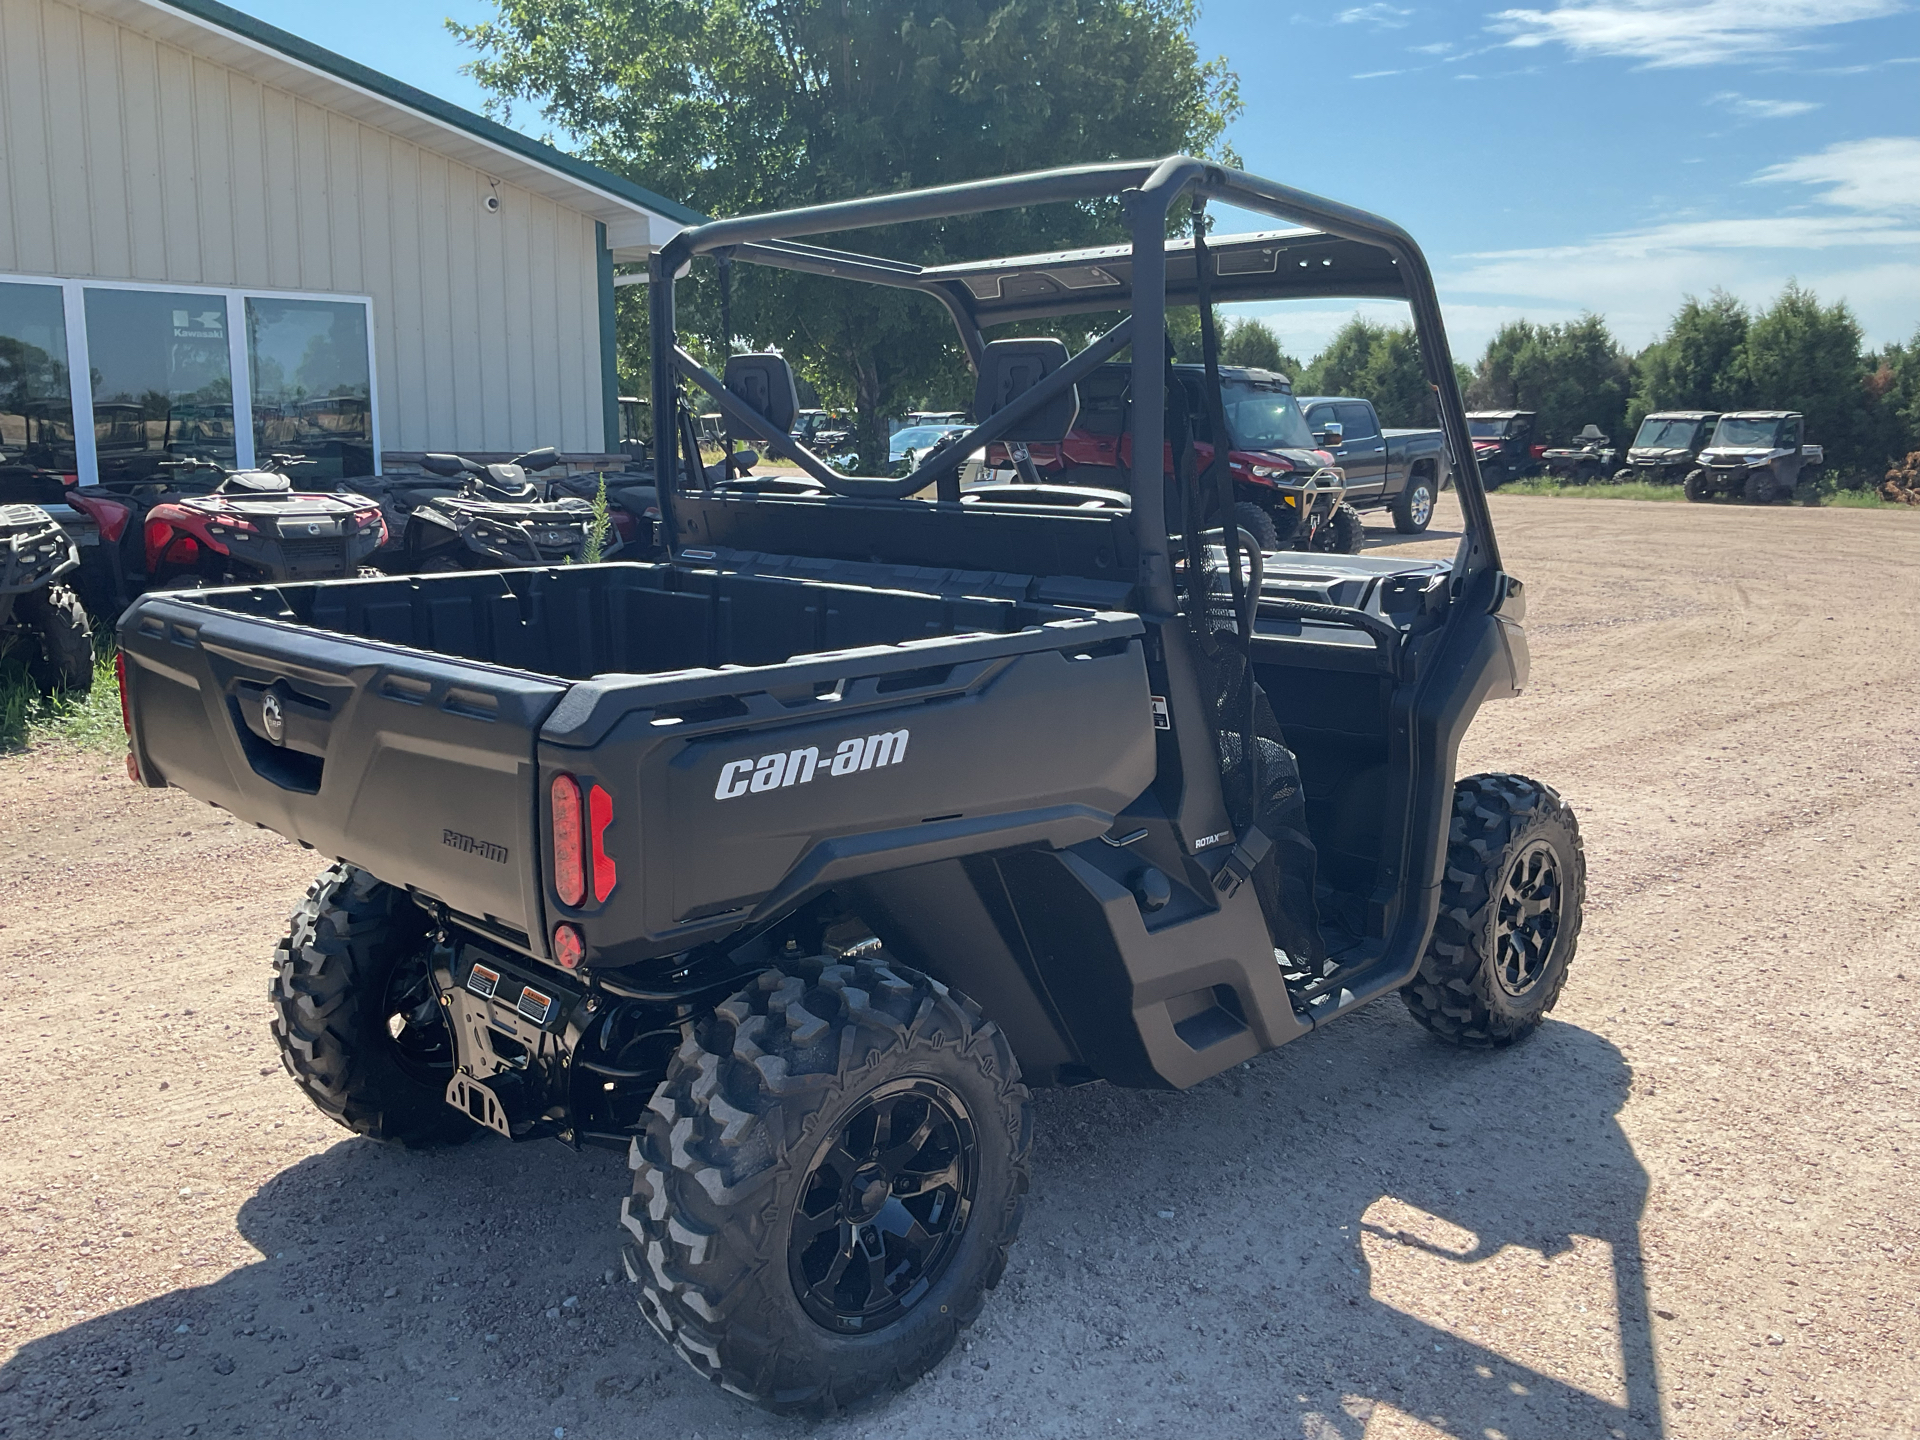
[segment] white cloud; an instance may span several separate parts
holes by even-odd
[[[1408,47],[1411,53],[1425,54],[1436,56],[1443,56],[1449,54],[1454,48],[1453,43],[1442,41],[1418,46]]]
[[[1819,185],[1821,211],[1768,216],[1691,217],[1603,236],[1582,244],[1489,251],[1461,256],[1441,274],[1442,295],[1525,303],[1528,313],[1542,319],[1585,308],[1602,313],[1625,343],[1639,346],[1659,333],[1684,296],[1723,287],[1754,305],[1768,303],[1791,277],[1830,300],[1845,298],[1860,316],[1871,344],[1906,338],[1920,320],[1920,138],[1885,137],[1844,143],[1764,169],[1751,183]]]
[[[1819,198],[1825,203],[1878,216],[1920,211],[1920,137],[1880,137],[1834,144],[1818,154],[1800,157],[1762,171],[1753,183],[1798,183],[1829,186]]]
[[[1834,25],[1884,17],[1903,9],[1903,0],[1571,0],[1552,9],[1510,9],[1495,13],[1490,30],[1510,37],[1506,43],[1521,49],[1560,43],[1579,56],[1617,56],[1637,59],[1654,68],[1694,67],[1773,56],[1782,49],[1797,48],[1805,33]]]
[[[1393,69],[1357,73],[1350,77],[1355,80],[1361,80],[1387,77],[1407,73],[1402,70]]]
[[[1365,5],[1344,10],[1333,16],[1334,23],[1347,24],[1363,23],[1379,29],[1396,29],[1405,27],[1414,11],[1382,3],[1371,3]]]
[[[1737,115],[1753,119],[1787,118],[1807,113],[1822,107],[1816,102],[1789,100],[1759,99],[1742,96],[1734,92],[1722,92],[1709,98],[1708,103],[1720,105]]]

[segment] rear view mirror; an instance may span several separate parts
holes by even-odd
[[[1339,448],[1344,440],[1344,426],[1336,422],[1326,422],[1314,433],[1315,443],[1323,448],[1332,449]]]

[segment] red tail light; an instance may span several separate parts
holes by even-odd
[[[615,863],[605,850],[604,842],[605,832],[613,820],[612,797],[602,788],[595,783],[590,789],[589,802],[589,817],[592,846],[593,891],[596,902],[604,902],[614,889],[617,881],[617,873]]]
[[[114,661],[114,665],[119,694],[121,715],[125,732],[131,739],[131,729],[130,708],[127,691],[126,668],[124,653],[116,650]]]
[[[582,904],[586,891],[584,854],[579,786],[571,775],[563,773],[554,776],[550,786],[555,889],[561,901],[570,907]]]

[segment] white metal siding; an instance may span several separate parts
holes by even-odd
[[[579,453],[604,448],[594,220],[408,141],[56,0],[0,0],[0,272],[371,295],[383,449],[511,450],[550,444]],[[503,202],[497,215],[482,208],[490,192]]]

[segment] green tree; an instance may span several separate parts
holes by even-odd
[[[1562,441],[1592,422],[1610,436],[1623,436],[1632,379],[1632,363],[1599,316],[1589,313],[1574,321],[1541,325],[1523,319],[1507,323],[1492,338],[1468,390],[1468,403],[1477,408],[1537,411],[1539,433]]]
[[[1296,392],[1305,395],[1347,395],[1371,400],[1385,427],[1410,427],[1437,424],[1437,410],[1423,369],[1415,333],[1410,326],[1391,327],[1356,315],[1333,338],[1325,349],[1310,362],[1296,384]]]
[[[1664,336],[1642,352],[1628,418],[1634,428],[1646,414],[1666,410],[1724,410],[1745,408],[1753,402],[1747,359],[1747,338],[1752,319],[1743,303],[1723,290],[1715,289],[1705,304],[1689,295]]]
[[[1829,465],[1837,474],[1883,469],[1888,456],[1875,445],[1877,425],[1869,386],[1870,370],[1862,355],[1862,329],[1844,300],[1824,307],[1813,292],[1791,281],[1771,306],[1753,320],[1746,339],[1746,367],[1758,407],[1799,410],[1806,418],[1806,439],[1823,444]]]
[[[1916,329],[1913,338],[1904,344],[1896,342],[1889,345],[1877,356],[1866,381],[1868,395],[1875,412],[1878,448],[1890,458],[1901,458],[1920,449],[1920,329]]]
[[[1237,80],[1221,61],[1203,62],[1192,40],[1196,0],[497,0],[494,20],[450,29],[480,53],[466,68],[495,98],[495,111],[529,101],[589,159],[715,215],[785,208],[1048,166],[1172,152],[1219,153],[1226,124],[1239,111]],[[886,458],[882,418],[908,400],[952,385],[964,366],[944,311],[923,296],[742,265],[734,286],[734,330],[754,344],[779,346],[832,404],[854,403],[862,462],[877,468]],[[925,262],[1101,243],[1121,236],[1114,205],[1052,206],[816,240]],[[712,316],[710,268],[705,266],[689,312]]]

